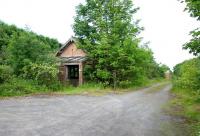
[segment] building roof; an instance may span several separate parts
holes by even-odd
[[[61,46],[59,50],[56,54],[56,56],[60,56],[59,55],[63,53],[61,52],[63,52],[65,48],[67,48],[70,44],[75,42],[75,38],[73,37],[70,38],[70,39]]]
[[[74,56],[72,57],[62,57],[61,60],[63,63],[71,63],[82,62],[86,60],[86,57],[84,56]]]

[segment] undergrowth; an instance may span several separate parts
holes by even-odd
[[[172,99],[171,104],[170,103],[172,110],[173,108],[172,113],[174,115],[179,116],[185,119],[187,124],[188,124],[191,130],[191,136],[200,136],[200,94],[199,92],[187,89],[177,88],[177,87],[172,89],[172,92],[174,96],[174,99]]]

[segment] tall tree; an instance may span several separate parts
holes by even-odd
[[[134,79],[145,73],[145,67],[148,63],[153,61],[152,53],[147,49],[138,47],[140,40],[137,36],[141,29],[138,25],[138,21],[133,18],[133,14],[139,9],[133,7],[132,0],[86,0],[86,4],[81,4],[77,7],[75,21],[73,27],[76,37],[79,42],[79,47],[83,49],[88,55],[88,59],[92,64],[87,66],[88,74],[91,78],[96,80],[101,81],[106,84],[111,84],[115,86],[119,84],[124,81],[130,81]]]

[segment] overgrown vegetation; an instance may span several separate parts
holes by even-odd
[[[57,50],[59,48],[59,44],[57,40],[42,36],[34,33],[28,30],[20,29],[13,25],[8,25],[0,21],[0,96],[11,96],[27,94],[48,90],[58,90],[60,87],[57,77],[58,70],[56,64],[57,60],[54,54]]]
[[[184,61],[185,62],[179,64],[174,67],[174,83],[175,87],[185,88],[187,89],[196,90],[198,92],[200,88],[200,60],[199,58],[195,58],[190,60]]]
[[[152,51],[145,45],[141,45],[141,41],[138,35],[142,29],[138,25],[138,21],[132,16],[137,12],[138,8],[135,8],[131,0],[111,0],[113,1],[102,0],[98,1],[94,0],[86,0],[86,4],[80,4],[77,8],[76,13],[75,22],[73,26],[76,37],[79,42],[79,47],[83,49],[87,53],[88,57],[89,64],[85,68],[85,75],[86,79],[99,82],[106,86],[119,87],[127,87],[144,84],[149,79],[159,78],[163,76],[165,71],[163,68],[170,69],[165,66],[160,67],[154,60]]]
[[[196,56],[198,56],[198,58],[191,59],[183,62],[183,63],[178,64],[174,67],[174,71],[173,82],[174,87],[172,91],[175,95],[175,99],[173,99],[172,103],[175,108],[176,106],[175,112],[177,112],[175,113],[184,117],[190,122],[189,125],[191,128],[192,136],[199,136],[200,134],[200,57],[199,59],[200,51],[200,33],[199,28],[197,28],[190,33],[192,37],[190,41],[183,45],[183,48],[189,50],[189,52]],[[185,2],[186,6],[185,10],[189,12],[191,17],[195,17],[199,22],[200,18],[200,1],[196,0],[184,0],[181,2]]]
[[[66,88],[61,92],[58,92],[62,94],[75,95],[84,95],[99,96],[109,94],[122,94],[139,90],[144,88],[151,87],[150,92],[154,92],[159,90],[168,84],[169,84],[169,80],[163,80],[162,78],[160,79],[150,80],[144,84],[139,86],[132,86],[128,88],[119,88],[114,89],[111,87],[105,87],[104,84],[97,84],[92,82],[88,82],[79,87],[75,87],[71,86]],[[154,87],[155,84],[158,84],[158,86]]]
[[[169,69],[166,65],[157,64],[153,57],[153,54],[147,45],[141,45],[141,40],[138,35],[142,29],[138,25],[138,21],[133,18],[134,13],[136,13],[138,9],[133,6],[132,0],[114,0],[110,1],[104,0],[99,1],[87,0],[85,5],[81,4],[77,8],[77,15],[75,18],[75,22],[73,26],[79,47],[83,49],[87,54],[87,64],[84,69],[84,76],[87,81],[91,82],[91,81],[104,87],[113,88],[129,88],[135,86],[139,86],[146,85],[151,80],[164,78],[164,73]],[[8,25],[0,21],[0,96],[10,96],[28,94],[45,91],[56,91],[65,90],[58,80],[58,69],[56,65],[58,61],[55,54],[59,47],[60,46],[57,40],[48,38],[41,35],[38,35],[28,29],[24,30],[12,25]]]
[[[185,124],[188,128],[190,132],[190,136],[199,136],[200,128],[200,97],[199,93],[196,92],[192,90],[183,88],[175,87],[172,90],[173,96],[174,94],[174,98],[170,103],[171,107],[170,112],[173,116],[178,116],[184,119],[185,120]]]
[[[173,81],[174,87],[172,91],[175,95],[175,99],[172,100],[173,107],[175,107],[174,113],[187,119],[189,125],[191,130],[194,134],[190,134],[192,135],[199,136],[200,128],[200,61],[199,57],[194,59],[188,60],[182,63],[175,66],[174,71]]]

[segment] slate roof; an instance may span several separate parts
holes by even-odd
[[[63,63],[71,63],[82,62],[86,60],[86,57],[80,56],[74,56],[72,57],[62,57],[61,60]]]

